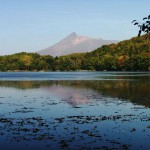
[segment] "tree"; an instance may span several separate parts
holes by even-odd
[[[137,25],[140,29],[139,30],[138,36],[140,36],[142,32],[146,33],[146,35],[147,33],[150,38],[150,15],[147,17],[145,17],[142,19],[146,21],[143,23],[138,22],[137,20],[134,20],[131,22],[135,24],[133,25]]]
[[[22,61],[25,66],[26,71],[27,70],[30,70],[30,66],[33,60],[32,56],[25,54],[27,55],[23,55],[22,57]]]

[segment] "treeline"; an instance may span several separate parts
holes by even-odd
[[[132,38],[132,39],[120,42],[117,44],[105,45],[91,52],[85,53],[77,53],[53,58],[53,57],[48,55],[44,56],[34,53],[26,53],[24,52],[11,55],[4,56],[0,56],[0,71],[39,71],[41,70],[46,71],[72,71],[85,70],[89,70],[104,71],[102,70],[111,71],[150,71],[150,41],[148,37],[147,36],[149,35],[144,35],[140,37],[138,37]]]
[[[51,56],[40,56],[40,55],[36,53],[32,53],[20,52],[22,53],[17,53],[12,55],[2,56],[0,58],[0,71],[38,71],[43,70],[47,71],[49,70],[53,70],[52,66],[53,68],[54,58]]]

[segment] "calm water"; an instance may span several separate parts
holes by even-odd
[[[0,73],[0,148],[5,150],[20,149],[24,150],[45,149],[137,149],[141,149],[148,150],[150,146],[150,74],[145,72],[141,73],[135,72],[59,72],[52,72],[46,73],[42,72],[34,73],[29,72],[10,73]]]

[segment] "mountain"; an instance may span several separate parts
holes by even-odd
[[[56,56],[60,56],[74,53],[83,52],[89,52],[102,46],[103,45],[105,45],[113,43],[117,43],[118,42],[114,40],[110,40],[96,39],[85,36],[79,36],[74,32],[72,33],[62,40],[54,45],[44,49],[37,52],[38,53],[42,55],[50,55],[55,57]]]
[[[83,53],[75,53],[63,56],[57,57],[55,58],[49,55],[45,55],[43,56],[39,54],[35,53],[28,53],[24,52],[11,55],[1,56],[0,57],[0,71],[76,71],[85,70],[104,71],[102,70],[109,71],[150,71],[150,36],[148,34],[141,36],[132,38],[132,39],[119,42],[116,44],[104,45],[91,52]]]

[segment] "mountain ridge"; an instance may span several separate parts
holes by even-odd
[[[60,41],[55,44],[51,46],[41,50],[36,53],[39,53],[41,55],[50,55],[54,57],[59,56],[65,55],[69,54],[74,53],[89,52],[97,48],[103,46],[101,45],[113,44],[111,43],[116,43],[119,41],[111,40],[107,40],[91,38],[87,36],[80,36],[75,32],[73,32],[66,37]]]

